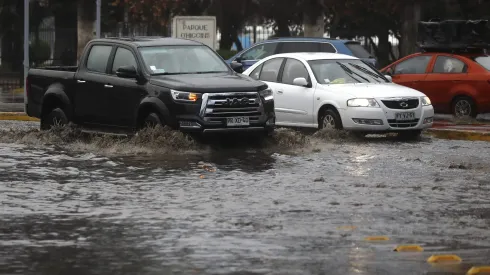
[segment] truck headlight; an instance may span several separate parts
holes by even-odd
[[[171,93],[172,97],[175,101],[186,102],[196,102],[201,96],[201,94],[189,92],[185,92],[173,90],[171,90]]]
[[[351,99],[347,101],[347,106],[352,107],[373,107],[378,108],[380,107],[376,100],[372,98],[357,98],[355,99]]]
[[[422,105],[425,106],[430,106],[431,104],[431,99],[430,101],[429,97],[425,96],[423,97],[422,98]]]
[[[269,88],[266,89],[259,92],[260,96],[261,96],[267,101],[272,100],[273,98],[273,93],[271,89]]]

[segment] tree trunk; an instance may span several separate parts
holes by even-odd
[[[291,36],[289,25],[288,21],[285,19],[276,19],[277,31],[276,36],[281,37],[287,37]]]
[[[54,59],[54,65],[76,65],[76,60],[77,56],[74,50],[77,46],[77,35],[75,31],[77,29],[77,25],[76,14],[77,14],[76,5],[67,5],[63,9],[59,8],[55,9],[54,13],[55,27],[55,36]]]
[[[402,38],[401,43],[401,50],[399,58],[403,57],[416,52],[417,48],[416,44],[418,32],[418,23],[421,18],[421,12],[420,3],[417,2],[413,4],[405,4],[404,10],[402,14],[402,21],[401,34]]]
[[[323,37],[325,32],[325,27],[323,15],[319,16],[317,16],[311,17],[307,12],[305,13],[304,14],[304,36],[307,37]]]
[[[383,67],[389,64],[390,62],[390,54],[391,48],[389,40],[389,31],[388,29],[384,29],[377,32],[376,36],[378,37],[378,41],[377,52],[376,51],[378,61],[381,67]]]
[[[87,43],[94,38],[95,22],[95,13],[96,9],[95,0],[78,0],[77,5],[77,33],[78,37],[77,58],[79,60]]]

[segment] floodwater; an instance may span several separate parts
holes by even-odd
[[[263,144],[226,146],[197,144],[176,133],[143,133],[134,138],[86,137],[74,130],[63,130],[53,133],[41,133],[30,128],[38,125],[23,123],[1,124],[0,139],[0,274],[367,274],[464,274],[473,265],[490,265],[490,143],[440,140],[426,137],[414,142],[405,142],[390,138],[370,138],[359,141],[344,135],[305,135],[285,129]],[[463,258],[461,263],[434,265],[427,263],[427,258],[435,254],[455,254]],[[424,247],[424,252],[394,252],[394,247],[402,244],[416,244]],[[364,241],[367,236],[387,236],[386,241]]]

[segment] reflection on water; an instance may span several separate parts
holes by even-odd
[[[451,269],[452,274],[463,274],[469,265],[489,265],[490,245],[488,203],[490,160],[486,143],[434,140],[430,142],[406,143],[377,140],[373,142],[299,136],[294,132],[283,132],[273,141],[291,145],[288,150],[262,144],[244,147],[212,147],[200,148],[193,144],[179,151],[172,146],[159,150],[164,141],[147,141],[150,145],[141,146],[137,151],[131,146],[134,141],[78,140],[64,141],[63,146],[34,143],[29,134],[19,143],[0,144],[0,272],[4,274],[419,274],[444,270],[426,263],[426,258],[435,253],[456,253],[464,259],[464,263]],[[407,243],[421,244],[426,251],[419,254],[394,253],[392,248]],[[364,236],[389,235],[389,242],[364,242]],[[342,226],[356,226],[355,230],[338,230]],[[58,137],[46,137],[44,141],[60,141]]]

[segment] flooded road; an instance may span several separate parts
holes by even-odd
[[[322,135],[306,137],[291,131],[282,131],[264,146],[209,147],[173,136],[164,136],[174,144],[165,148],[164,141],[149,140],[151,135],[142,135],[133,139],[101,138],[82,138],[76,133],[62,133],[55,136],[29,129],[33,124],[20,123],[2,124],[0,143],[0,274],[320,274],[464,274],[473,265],[490,265],[490,143],[455,141],[426,138],[416,142],[404,142],[386,138],[372,138],[360,141]],[[453,265],[429,265],[426,260],[432,254],[458,254],[464,261]],[[399,244],[417,244],[424,247],[424,252],[402,253],[392,251]],[[387,236],[390,240],[374,242],[364,241],[367,236]]]

